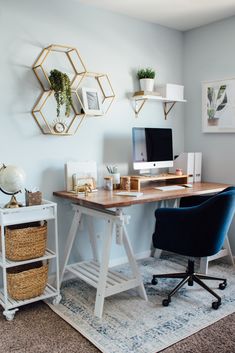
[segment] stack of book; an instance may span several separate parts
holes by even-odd
[[[140,96],[157,96],[161,97],[161,94],[159,92],[153,91],[138,91],[134,93],[133,96],[133,97]]]

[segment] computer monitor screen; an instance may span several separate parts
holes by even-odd
[[[159,168],[165,168],[173,166],[173,159],[172,136],[172,129],[166,128],[133,128],[132,131],[133,157],[133,168],[136,170]]]

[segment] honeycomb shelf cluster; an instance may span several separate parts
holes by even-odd
[[[83,85],[87,86],[87,80],[91,89],[96,86],[101,100],[102,110],[102,115],[105,115],[109,109],[115,97],[115,94],[107,74],[97,73],[88,71],[77,49],[69,46],[57,45],[53,44],[43,49],[33,67],[33,70],[42,88],[42,93],[34,106],[32,112],[34,118],[40,129],[43,134],[58,135],[74,135],[77,131],[85,117],[92,116],[97,116],[94,112],[93,113],[87,112],[81,92]],[[69,117],[64,116],[60,117],[56,117],[49,113],[51,111],[55,112],[54,108],[55,104],[54,92],[51,88],[49,79],[50,71],[56,68],[56,63],[60,61],[62,55],[63,56],[64,68],[69,71],[70,80],[71,84],[72,100],[71,112]]]

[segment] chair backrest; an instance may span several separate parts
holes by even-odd
[[[222,193],[230,191],[235,191],[235,186],[230,186],[220,192],[218,193]]]
[[[235,190],[228,190],[228,191],[217,194],[199,205],[188,207],[166,210],[168,209],[160,209],[155,211],[156,219],[156,228],[153,237],[153,242],[154,246],[161,249],[170,251],[189,256],[197,257],[210,256],[216,254],[222,247],[234,215],[235,209]]]
[[[187,197],[185,197],[181,198],[180,203],[180,207],[187,207],[194,206],[198,205],[216,195],[216,194],[211,195],[195,195]],[[235,191],[235,186],[230,186],[226,188],[218,193],[216,193],[218,194],[223,193],[229,191]]]
[[[210,199],[204,203],[198,206],[203,215],[205,232],[204,233],[204,242],[205,251],[211,253],[206,256],[215,254],[222,248],[225,238],[226,237],[234,215],[235,209],[235,187],[214,196]]]

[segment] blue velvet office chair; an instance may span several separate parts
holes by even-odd
[[[222,192],[210,197],[206,196],[195,196],[182,199],[179,208],[160,208],[155,211],[156,222],[155,231],[153,235],[153,247],[187,256],[190,258],[209,256],[216,254],[222,247],[229,228],[232,221],[235,210],[235,187],[229,187]],[[196,282],[214,296],[217,300],[212,303],[212,309],[218,309],[221,304],[221,297],[206,285],[202,280],[217,280],[223,282],[219,284],[219,289],[224,290],[227,284],[226,279],[209,276],[202,274],[195,273],[194,268],[194,260],[189,259],[187,269],[185,273],[162,274],[153,275],[152,282],[153,285],[157,284],[157,278],[177,278],[181,279],[180,283],[169,293],[167,298],[162,301],[163,306],[168,306],[171,301],[171,297],[187,282],[190,287]]]

